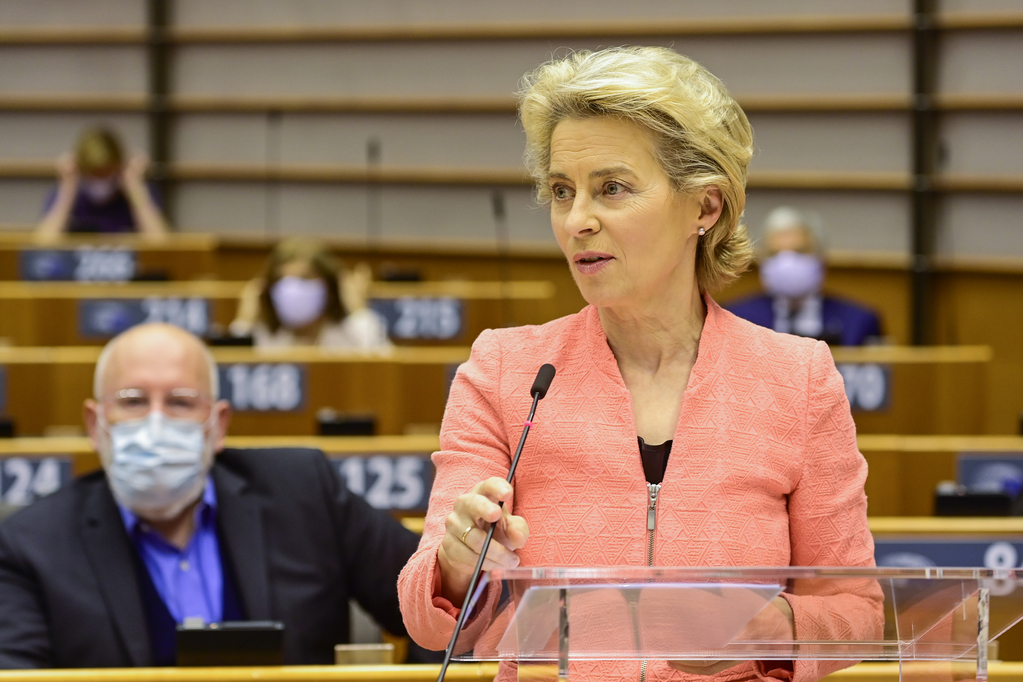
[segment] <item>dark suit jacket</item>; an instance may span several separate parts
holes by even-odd
[[[821,339],[832,343],[836,342],[844,346],[855,346],[862,345],[871,337],[880,337],[881,333],[880,319],[874,311],[866,307],[847,301],[825,295],[822,302],[823,329]],[[764,327],[774,329],[774,311],[772,297],[765,295],[759,295],[724,304],[723,307],[739,317]]]
[[[285,662],[292,664],[333,663],[333,645],[349,641],[349,598],[355,598],[388,632],[404,634],[396,592],[397,574],[418,545],[418,538],[389,516],[348,491],[320,451],[302,449],[224,450],[211,468],[218,499],[218,531],[225,571],[231,570],[244,613],[249,620],[280,620],[285,624]],[[127,534],[103,473],[96,471],[0,523],[0,668],[145,666],[153,660],[135,565],[137,553]]]

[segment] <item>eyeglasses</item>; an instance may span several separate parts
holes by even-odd
[[[151,410],[158,408],[167,416],[172,418],[205,421],[209,416],[212,403],[211,397],[194,389],[182,388],[171,389],[162,395],[162,403],[157,403],[155,398],[147,389],[126,388],[104,397],[102,402],[113,420],[126,420],[146,417]]]

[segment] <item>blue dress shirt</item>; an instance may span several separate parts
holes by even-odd
[[[181,625],[186,618],[201,618],[204,623],[217,623],[222,621],[224,580],[221,556],[216,530],[217,500],[212,478],[208,476],[203,496],[194,511],[195,530],[185,549],[179,549],[165,540],[145,522],[124,506],[118,505],[124,525],[140,556],[156,589],[174,620]]]

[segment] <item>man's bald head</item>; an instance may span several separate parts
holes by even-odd
[[[205,344],[196,336],[177,326],[159,323],[150,323],[135,326],[118,335],[105,346],[97,361],[94,377],[94,396],[98,401],[105,395],[133,383],[132,378],[144,376],[146,380],[173,384],[177,387],[193,386],[216,400],[219,396],[219,383],[216,363]]]

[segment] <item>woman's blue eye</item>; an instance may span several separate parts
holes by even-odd
[[[553,190],[553,195],[558,199],[563,199],[568,198],[569,194],[568,188],[561,186],[556,186]]]
[[[610,182],[605,186],[605,190],[607,194],[611,195],[615,195],[620,194],[623,188],[619,183],[615,182]]]

